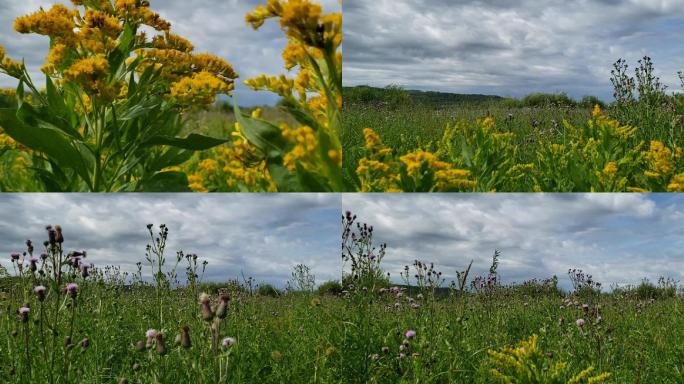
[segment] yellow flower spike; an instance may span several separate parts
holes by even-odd
[[[592,112],[592,116],[593,118],[597,118],[601,116],[602,116],[602,111],[600,105],[596,104]]]
[[[181,80],[171,85],[170,94],[171,99],[182,105],[195,106],[195,105],[206,106],[211,104],[215,101],[216,95],[220,93],[229,95],[232,88],[225,84],[225,82],[208,72],[201,72],[188,77],[182,78]]]
[[[482,122],[482,126],[488,129],[490,129],[494,127],[495,123],[492,117],[486,117]]]
[[[684,173],[680,173],[680,174],[674,176],[670,181],[667,187],[668,192],[684,192]]]
[[[15,21],[14,28],[17,32],[25,34],[28,33],[34,33],[54,37],[60,39],[64,42],[73,41],[74,30],[76,26],[75,20],[79,15],[78,11],[70,10],[62,4],[55,4],[48,12],[42,9],[34,13],[24,16],[18,17]]]

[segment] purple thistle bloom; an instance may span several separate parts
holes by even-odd
[[[581,318],[580,318],[576,320],[576,325],[580,327],[583,327],[585,324],[585,320]]]
[[[36,295],[39,301],[41,301],[41,302],[45,300],[45,296],[46,288],[45,286],[40,285],[35,287],[34,288],[34,292]]]
[[[413,330],[407,330],[405,334],[405,337],[408,339],[412,338],[416,336],[416,332]]]
[[[75,283],[68,283],[66,287],[66,292],[74,299],[76,298],[78,289],[78,285]]]
[[[13,253],[11,253],[11,259],[14,261],[19,260],[20,256],[20,254],[15,252]]]
[[[48,254],[46,253],[42,253],[40,256],[40,257],[42,260],[46,260],[48,258]]]
[[[148,329],[146,332],[146,337],[149,339],[155,338],[158,332],[156,329]]]

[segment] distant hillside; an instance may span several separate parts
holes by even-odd
[[[410,102],[431,105],[440,105],[461,103],[468,102],[476,103],[492,101],[500,101],[505,99],[499,96],[476,94],[461,94],[431,91],[405,90],[396,86],[389,86],[385,88],[381,88],[366,86],[357,86],[353,87],[343,87],[344,103],[361,104],[376,103],[399,104]]]

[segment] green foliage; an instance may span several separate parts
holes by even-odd
[[[323,283],[319,286],[317,291],[319,295],[329,295],[336,296],[341,294],[343,289],[342,285],[339,281],[335,280],[331,280]]]
[[[260,284],[257,289],[257,294],[261,296],[273,297],[277,297],[281,295],[281,292],[272,285],[270,284]]]

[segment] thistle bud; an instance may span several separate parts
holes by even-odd
[[[55,225],[56,237],[56,242],[61,244],[62,243],[64,242],[63,233],[62,235],[62,230],[61,226],[57,225],[56,227]]]
[[[65,289],[71,298],[75,300],[77,297],[78,289],[78,285],[75,283],[68,283]]]

